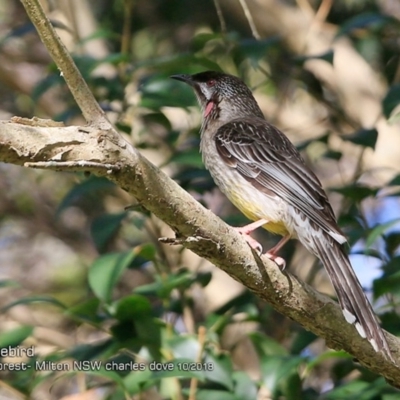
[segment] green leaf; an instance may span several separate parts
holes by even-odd
[[[180,359],[175,359],[169,362],[156,362],[154,361],[149,364],[148,368],[153,371],[152,378],[158,380],[166,378],[175,377],[186,378],[190,379],[194,378],[203,381],[205,380],[204,363],[196,363],[191,360],[183,358],[178,358]]]
[[[13,347],[20,345],[21,343],[33,333],[33,326],[24,325],[14,329],[2,332],[1,331],[0,338],[0,349],[8,347],[8,346]]]
[[[207,353],[205,357],[204,362],[208,363],[213,365],[213,367],[206,370],[204,372],[207,379],[213,382],[215,382],[226,387],[229,391],[233,391],[234,386],[232,376],[233,372],[232,361],[230,357],[222,354],[217,356],[211,353]]]
[[[302,379],[301,379],[297,370],[294,370],[292,374],[291,374],[284,380],[280,386],[280,391],[285,399],[290,400],[297,400],[303,397]]]
[[[15,306],[24,304],[41,303],[47,303],[61,308],[66,309],[66,306],[62,303],[53,297],[49,296],[29,296],[17,300],[13,302],[8,304],[0,310],[4,311],[3,312]]]
[[[179,336],[175,336],[168,340],[168,344],[171,349],[173,355],[175,359],[182,358],[191,360],[192,362],[196,360],[198,356],[200,349],[200,345],[197,339],[190,335],[183,335]]]
[[[163,286],[163,281],[157,275],[154,282],[147,284],[140,285],[133,289],[135,293],[145,295],[157,295],[157,296],[162,292]]]
[[[152,379],[152,372],[148,368],[146,364],[144,370],[132,372],[125,377],[124,378],[124,384],[127,391],[131,396],[142,392],[146,390],[155,385],[156,381]]]
[[[306,367],[305,375],[309,375],[313,369],[319,366],[325,362],[327,360],[336,361],[340,359],[350,359],[353,357],[344,351],[340,351],[328,350],[319,355],[308,363]]]
[[[80,320],[89,322],[94,323],[100,323],[104,318],[100,316],[98,311],[100,304],[100,300],[97,298],[92,298],[70,308],[66,311],[66,315],[76,318]]]
[[[112,292],[114,287],[120,278],[125,269],[129,267],[136,255],[134,251],[128,251],[130,252],[116,253],[110,253],[100,257],[93,262],[89,269],[88,278],[90,287],[98,298],[107,303],[111,301]]]
[[[266,59],[270,50],[275,47],[281,42],[281,38],[277,36],[262,40],[250,39],[241,40],[233,50],[233,57],[237,65],[241,64],[244,60],[249,60],[253,67],[257,67],[261,59]]]
[[[135,247],[134,251],[135,251],[136,256],[135,258],[129,267],[131,269],[136,269],[140,268],[151,261],[155,261],[156,257],[157,250],[154,244],[152,243],[145,243]]]
[[[332,188],[329,190],[340,193],[346,197],[350,198],[353,201],[358,203],[368,197],[375,197],[380,188],[371,188],[362,184],[355,183],[339,188]]]
[[[139,321],[143,317],[152,315],[152,307],[148,299],[141,295],[133,294],[134,295],[127,296],[116,302],[115,306],[116,308],[114,316],[119,320],[123,321],[128,320],[135,320]]]
[[[195,150],[194,148],[183,152],[176,153],[169,159],[168,163],[172,163],[173,162],[179,164],[177,165],[182,165],[189,166],[202,169],[204,168],[201,155],[197,147]]]
[[[391,86],[382,102],[383,111],[386,118],[390,117],[393,110],[399,105],[400,101],[400,84],[396,84]]]
[[[161,324],[159,320],[154,317],[151,303],[143,296],[135,294],[123,298],[114,305],[116,309],[114,316],[121,322],[113,326],[112,330],[119,341],[129,341],[134,337],[138,340],[141,346],[146,346],[155,360],[161,360],[160,350],[161,344]]]
[[[89,80],[91,74],[94,70],[100,63],[101,62],[97,59],[89,55],[85,54],[79,54],[74,53],[73,58],[73,60],[81,73],[83,77]]]
[[[303,329],[298,331],[292,342],[290,352],[293,354],[299,354],[307,347],[318,338],[317,337],[314,333]]]
[[[212,278],[212,272],[207,271],[205,272],[198,272],[196,275],[196,282],[202,286],[202,287],[206,287],[210,282]]]
[[[40,99],[40,97],[44,94],[50,89],[58,85],[60,85],[64,84],[64,80],[60,75],[56,73],[52,73],[52,74],[45,75],[47,76],[37,84],[35,86],[32,91],[31,96],[33,101],[36,102]]]
[[[3,279],[5,280],[0,280],[0,288],[5,288],[9,287],[18,288],[22,286],[16,281],[8,279]]]
[[[155,124],[160,125],[166,129],[166,130],[171,131],[172,129],[171,123],[167,117],[161,112],[153,112],[142,116],[143,121],[146,125]]]
[[[296,148],[300,151],[304,150],[305,149],[312,143],[316,142],[320,142],[324,144],[327,144],[330,136],[330,133],[328,132],[318,137],[312,138],[304,141],[296,145]]]
[[[196,393],[196,400],[243,400],[243,399],[234,394],[227,392],[219,390],[199,389]]]
[[[345,141],[349,141],[355,144],[360,145],[364,147],[369,147],[375,150],[375,146],[377,141],[378,135],[378,131],[374,128],[372,129],[362,129],[354,133],[349,135],[344,135],[340,137]]]
[[[336,38],[339,38],[340,36],[347,35],[351,33],[355,30],[362,28],[366,28],[374,26],[375,27],[381,27],[390,22],[395,22],[394,18],[384,15],[376,13],[364,13],[354,17],[342,24],[339,30],[336,35]]]
[[[324,400],[344,400],[342,399],[351,400],[374,400],[381,397],[380,396],[383,390],[387,389],[387,384],[383,378],[379,378],[372,382],[367,382],[359,380],[355,380],[344,384],[332,390],[324,395]]]
[[[145,348],[147,353],[149,353],[152,359],[156,361],[161,361],[161,325],[162,323],[151,314],[142,316],[139,320],[129,320],[121,321],[111,327],[111,332],[119,348],[123,347],[128,348],[134,353],[138,353],[140,350]]]
[[[196,283],[198,279],[197,275],[185,270],[186,269],[182,269],[177,272],[172,274],[167,275],[165,278],[158,276],[155,281],[149,284],[139,286],[134,289],[135,293],[142,294],[148,294],[146,295],[155,294],[162,298],[169,298],[170,294],[173,290],[178,289],[183,290],[189,288],[192,284]]]
[[[400,121],[400,111],[397,112],[391,115],[389,119],[388,120],[389,125],[393,125],[399,123]]]
[[[392,394],[382,394],[382,400],[398,400],[398,393],[394,393]]]
[[[109,339],[99,343],[78,345],[70,349],[66,353],[66,358],[70,357],[76,360],[81,361],[96,359],[98,359],[107,351],[114,345],[113,340]]]
[[[208,42],[215,40],[223,40],[223,36],[221,34],[217,33],[202,33],[194,36],[191,43],[192,48],[193,52],[197,52],[201,50],[205,47]]]
[[[283,346],[273,339],[261,333],[257,332],[254,332],[250,334],[249,333],[249,337],[252,342],[257,350],[257,353],[267,356],[278,355],[283,355],[281,356],[287,355],[287,350]]]
[[[373,288],[374,298],[377,299],[382,296],[389,293],[393,294],[400,295],[400,271],[389,274],[385,274],[385,275],[373,281]],[[400,260],[396,259],[396,267],[398,267],[398,261]]]
[[[352,250],[351,254],[354,255],[362,255],[370,257],[375,258],[381,261],[385,259],[385,256],[382,255],[382,253],[374,249],[365,247],[359,250]],[[364,229],[363,232],[364,234],[360,235],[360,238],[364,239],[365,235],[365,231]]]
[[[145,68],[151,68],[153,67],[157,69],[170,74],[183,73],[192,73],[199,72],[199,66],[202,70],[206,69],[210,70],[221,71],[221,67],[213,61],[205,57],[200,56],[196,56],[191,53],[181,53],[177,55],[154,58],[136,62],[135,65],[136,69]]]
[[[19,24],[14,28],[9,31],[4,37],[0,38],[0,46],[1,46],[8,40],[15,37],[21,37],[27,35],[25,34],[36,32],[35,26],[34,26],[32,22],[29,21],[21,25]]]
[[[388,186],[400,186],[400,174],[399,174],[395,176],[387,185]]]
[[[85,374],[100,377],[113,382],[117,384],[121,389],[125,391],[126,390],[123,379],[120,377],[118,373],[112,370],[106,370],[104,365],[99,367],[93,367],[93,369],[85,370]],[[74,370],[64,375],[64,377],[69,376],[73,376],[81,372],[78,370]]]
[[[136,257],[140,257],[148,261],[154,261],[156,258],[157,252],[156,248],[153,243],[145,243],[135,247],[134,252],[135,250]]]
[[[343,153],[339,151],[336,151],[329,149],[328,150],[324,152],[322,156],[325,158],[332,159],[338,161],[342,158]]]
[[[376,226],[369,234],[366,240],[366,246],[367,248],[371,247],[378,237],[382,236],[387,230],[400,222],[400,218],[396,218],[386,223]]]
[[[124,389],[124,383],[122,379],[116,372],[111,370],[107,370],[103,367],[99,369],[95,369],[91,371],[85,372],[91,375],[97,376],[99,377],[108,379],[118,384],[118,386],[119,386]]]
[[[390,332],[394,335],[399,336],[400,334],[400,327],[398,321],[398,314],[396,310],[396,306],[389,312],[384,312],[386,313],[380,315],[380,320],[382,321],[382,325],[386,330]]]
[[[118,65],[122,63],[127,63],[131,61],[131,57],[129,54],[125,54],[121,53],[117,52],[119,53],[113,53],[107,54],[107,56],[98,60],[97,61],[97,65],[105,64],[109,64]]]
[[[393,232],[386,233],[384,237],[385,245],[385,249],[391,258],[393,258],[396,252],[400,245],[400,232],[397,232],[393,231]]]
[[[240,371],[235,371],[233,374],[233,378],[235,386],[234,392],[237,397],[242,400],[253,400],[257,399],[257,395],[258,391],[257,385],[251,380],[247,373]]]
[[[385,277],[380,279],[376,279],[373,284],[374,298],[378,298],[386,294],[390,294],[400,296],[400,273],[391,275],[390,277]]]
[[[119,230],[122,222],[127,215],[126,211],[121,213],[113,214],[104,214],[97,218],[92,222],[91,229],[91,234],[97,249],[101,254],[106,250],[107,246],[111,240],[115,237]]]
[[[329,50],[321,54],[313,55],[308,55],[295,57],[294,60],[297,63],[302,64],[306,61],[310,60],[317,59],[323,60],[331,64],[333,64],[334,55],[334,51],[333,50]]]
[[[82,45],[89,42],[93,40],[99,39],[120,40],[121,40],[120,34],[117,33],[111,30],[100,27],[97,27],[95,31],[91,34],[79,40],[79,44]]]
[[[261,361],[262,381],[269,391],[275,395],[278,393],[278,387],[284,384],[285,380],[289,379],[292,375],[296,373],[298,368],[301,363],[304,363],[304,357],[296,356],[288,356],[284,357],[280,356],[262,356]]]
[[[224,315],[232,309],[236,312],[247,312],[249,303],[252,305],[256,303],[256,301],[254,296],[250,291],[245,291],[238,295],[233,297],[232,299],[225,303],[214,311],[217,314]]]
[[[173,179],[180,183],[180,184],[185,190],[189,191],[193,190],[198,193],[203,193],[211,190],[215,187],[215,183],[211,177],[210,173],[204,168],[201,169],[192,167],[185,167],[173,175]]]
[[[184,108],[196,104],[195,97],[191,88],[184,84],[175,81],[164,76],[156,75],[147,78],[140,86],[140,90],[142,94],[140,106],[156,110],[158,110],[163,107],[180,107]]]
[[[64,198],[58,207],[56,215],[58,215],[66,208],[71,206],[75,206],[80,203],[85,202],[90,203],[91,198],[97,203],[99,202],[99,198],[102,194],[111,192],[115,188],[115,184],[105,178],[100,178],[91,176],[90,178],[86,179],[82,182],[74,186],[70,191]]]

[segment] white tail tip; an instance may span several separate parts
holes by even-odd
[[[354,324],[356,320],[356,316],[346,309],[343,309],[342,311],[344,316],[346,320],[349,324]]]
[[[364,329],[360,324],[360,323],[356,322],[358,323],[355,323],[355,326],[359,334],[362,338],[366,338],[366,333]]]
[[[375,352],[379,352],[379,349],[377,344],[375,340],[376,339],[370,339],[370,342],[375,351]]]

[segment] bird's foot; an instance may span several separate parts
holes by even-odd
[[[253,249],[260,255],[262,254],[263,250],[263,248],[261,244],[250,236],[249,234],[256,229],[268,223],[268,220],[262,219],[242,227],[234,227],[235,230],[244,237],[244,238],[250,246]]]
[[[256,229],[268,223],[269,221],[265,219],[261,219],[259,220],[249,224],[242,227],[234,227],[235,230],[239,233],[244,236],[247,236]]]
[[[254,249],[260,256],[263,251],[262,245],[257,241],[250,236],[250,233],[256,229],[268,223],[268,220],[264,219],[261,219],[252,223],[242,227],[236,227],[234,228],[237,232],[241,234],[253,250]],[[290,238],[290,235],[287,235],[281,239],[279,243],[267,252],[265,253],[266,257],[272,260],[280,269],[282,272],[286,266],[286,262],[283,258],[276,255],[276,254]]]
[[[268,258],[275,262],[282,272],[286,267],[286,261],[281,257],[277,256],[277,252],[285,245],[290,238],[290,235],[286,235],[272,248],[265,254]]]
[[[280,257],[273,253],[268,252],[264,254],[266,257],[275,262],[275,263],[279,268],[282,271],[284,271],[286,267],[286,260],[281,257]]]
[[[250,236],[246,226],[244,227],[236,227],[234,228],[246,241],[252,249],[253,249],[260,255],[262,254],[263,248],[261,244]]]

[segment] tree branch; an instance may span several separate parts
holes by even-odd
[[[327,297],[322,295],[289,273],[282,273],[277,266],[266,257],[258,257],[249,247],[243,238],[221,220],[203,207],[178,185],[143,157],[114,130],[98,106],[86,103],[95,101],[75,68],[71,68],[72,60],[59,40],[36,0],[22,0],[43,41],[60,69],[90,125],[86,127],[73,126],[69,127],[47,126],[41,123],[26,124],[24,120],[0,121],[0,161],[21,165],[43,166],[70,171],[89,171],[100,176],[106,176],[135,197],[143,206],[171,226],[184,247],[207,259],[247,287],[259,297],[270,303],[275,309],[324,339],[330,348],[346,350],[372,371],[382,375],[391,383],[400,388],[399,368],[374,351],[368,342],[360,337],[353,326],[346,322],[338,305]],[[400,351],[400,341],[388,333],[388,341],[394,355]]]
[[[289,273],[282,273],[276,265],[264,256],[260,258],[252,251],[242,237],[230,227],[196,201],[178,185],[125,142],[114,143],[107,140],[107,133],[91,127],[35,127],[12,122],[0,121],[0,161],[21,165],[44,162],[52,162],[57,170],[80,171],[90,171],[100,176],[106,176],[131,194],[146,208],[173,228],[180,243],[200,256],[207,259],[247,287],[259,297],[270,303],[276,310],[296,321],[308,330],[325,339],[329,347],[336,349],[344,349],[358,359],[360,363],[377,373],[382,375],[397,386],[400,386],[399,369],[378,353],[374,351],[367,341],[361,338],[353,327],[346,322],[338,305]],[[395,356],[400,350],[399,340],[387,333],[388,341]]]

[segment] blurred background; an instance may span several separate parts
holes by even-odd
[[[160,245],[158,237],[174,235],[167,226],[139,206],[131,196],[104,179],[78,174],[33,170],[0,163],[0,346],[34,346],[35,357],[5,357],[1,361],[32,366],[25,371],[0,370],[0,399],[216,399],[221,400],[302,399],[398,399],[398,392],[382,379],[354,363],[347,353],[329,351],[325,342],[278,313],[224,273],[186,250]],[[169,79],[169,75],[219,69],[241,77],[252,89],[267,119],[287,134],[326,187],[340,224],[349,239],[351,260],[386,330],[399,335],[398,303],[400,292],[399,256],[400,134],[400,2],[391,0],[67,0],[40,0],[47,13],[104,110],[123,135],[198,200],[230,224],[239,226],[248,222],[217,189],[203,165],[198,151],[200,112],[190,87]],[[69,125],[85,123],[63,80],[28,19],[19,0],[2,0],[0,4],[0,120],[14,116],[50,118]],[[295,241],[281,251],[290,271],[320,290],[334,297],[334,293],[322,266]],[[173,371],[132,371],[133,363],[147,365],[153,362],[174,364]],[[266,250],[279,239],[261,231],[255,234]],[[79,371],[74,361],[101,361],[101,367],[89,363],[86,371]],[[43,361],[53,362],[41,372],[36,366]],[[106,370],[112,360],[119,366]]]

